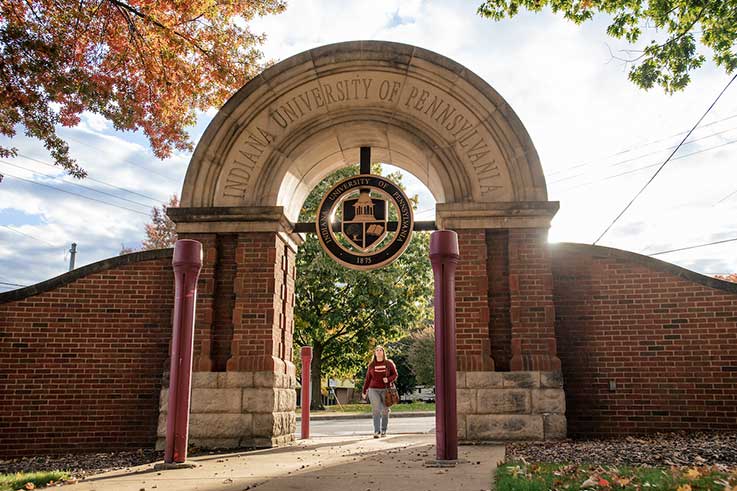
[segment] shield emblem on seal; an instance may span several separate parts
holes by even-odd
[[[362,191],[358,198],[344,200],[342,206],[342,218],[341,229],[346,239],[364,253],[380,243],[387,233],[387,204],[386,200],[370,197],[369,192]]]

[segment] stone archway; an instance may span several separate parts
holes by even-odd
[[[318,181],[336,168],[358,161],[359,146],[371,146],[375,160],[390,162],[413,173],[427,185],[439,203],[545,202],[548,198],[539,158],[526,130],[509,105],[489,85],[466,68],[436,53],[403,44],[367,41],[342,43],[313,49],[276,64],[248,83],[226,103],[203,135],[188,169],[182,193],[182,207],[284,206],[285,217],[295,222],[301,201]]]
[[[549,201],[538,155],[522,123],[501,96],[478,76],[452,60],[421,48],[389,42],[359,41],[325,46],[296,55],[271,67],[243,87],[219,111],[201,139],[188,168],[182,192],[181,208],[168,210],[181,237],[199,239],[205,247],[205,262],[200,282],[200,307],[196,323],[195,369],[202,390],[221,390],[229,402],[214,408],[203,403],[200,416],[196,384],[193,403],[192,436],[198,443],[273,445],[289,439],[294,425],[294,368],[292,360],[292,314],[296,251],[302,239],[293,231],[302,203],[311,189],[333,170],[359,161],[359,147],[372,146],[374,160],[391,163],[414,174],[431,190],[437,202],[436,226],[458,231],[462,257],[458,270],[458,306],[459,430],[462,439],[494,439],[503,433],[524,438],[558,436],[566,428],[559,402],[563,392],[554,376],[542,390],[539,370],[559,370],[553,330],[552,276],[546,242],[548,226],[559,204]],[[230,415],[244,427],[239,433],[217,433],[214,413]],[[546,411],[535,400],[548,397]],[[495,372],[495,368],[520,372],[511,375]],[[501,397],[507,402],[499,405],[488,399]]]

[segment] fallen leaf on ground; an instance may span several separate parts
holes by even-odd
[[[695,468],[690,468],[685,474],[686,477],[691,480],[696,479],[701,476],[701,474],[699,470]]]
[[[581,484],[581,488],[584,489],[590,488],[594,488],[598,486],[598,478],[595,476],[591,476]]]

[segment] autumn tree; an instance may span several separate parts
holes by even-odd
[[[737,273],[732,273],[734,274],[720,275],[715,275],[715,278],[725,281],[734,282],[732,283],[737,283]]]
[[[296,354],[301,346],[309,345],[313,347],[312,376],[312,407],[320,407],[320,382],[324,374],[353,375],[367,364],[374,344],[388,344],[425,325],[431,313],[432,275],[429,260],[429,239],[427,234],[415,233],[403,255],[389,266],[371,271],[357,271],[343,267],[325,254],[316,236],[310,233],[297,253],[297,272],[294,314],[295,320],[294,340]],[[308,196],[300,214],[300,221],[313,221],[322,196],[329,188],[340,180],[358,174],[358,166],[351,166],[338,171],[321,182]],[[387,176],[396,183],[401,179],[401,174]]]
[[[163,204],[161,208],[155,207],[152,210],[152,216],[151,223],[145,225],[146,239],[141,243],[144,250],[173,247],[177,239],[175,224],[168,216],[166,212],[168,207],[178,207],[180,203],[176,194],[170,198],[168,204]]]
[[[702,66],[710,53],[715,63],[730,74],[737,68],[737,0],[513,0],[485,0],[478,9],[478,14],[498,21],[518,14],[521,9],[538,12],[547,8],[578,24],[591,20],[597,14],[603,14],[612,19],[606,34],[633,44],[644,41],[646,45],[641,49],[626,50],[629,55],[621,59],[630,65],[629,79],[637,85],[648,90],[657,84],[670,93],[683,89],[690,81],[690,73]]]
[[[157,158],[167,158],[174,149],[189,150],[192,145],[184,128],[195,123],[196,111],[218,106],[264,67],[263,56],[259,48],[266,37],[250,32],[247,22],[255,17],[280,12],[286,6],[282,0],[252,0],[228,2],[205,0],[166,2],[147,0],[53,0],[4,0],[0,5],[0,134],[13,138],[17,126],[22,126],[27,136],[41,140],[57,164],[74,176],[83,177],[86,172],[70,157],[68,145],[57,135],[57,125],[70,127],[79,124],[81,112],[88,111],[104,116],[119,130],[144,131]],[[0,146],[0,157],[14,156],[18,151],[14,148]]]
[[[151,217],[151,222],[144,226],[146,235],[146,239],[141,243],[141,250],[147,250],[173,247],[177,239],[175,224],[168,216],[166,212],[168,207],[178,207],[180,203],[176,194],[170,198],[168,203],[161,206],[152,208]],[[119,255],[135,252],[135,249],[122,245]]]

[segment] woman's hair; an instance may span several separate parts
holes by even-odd
[[[387,361],[386,351],[382,345],[377,345],[374,349],[374,353],[372,357],[371,365],[377,363],[376,353],[375,353],[377,349],[381,349],[384,353],[384,356],[383,361]]]

